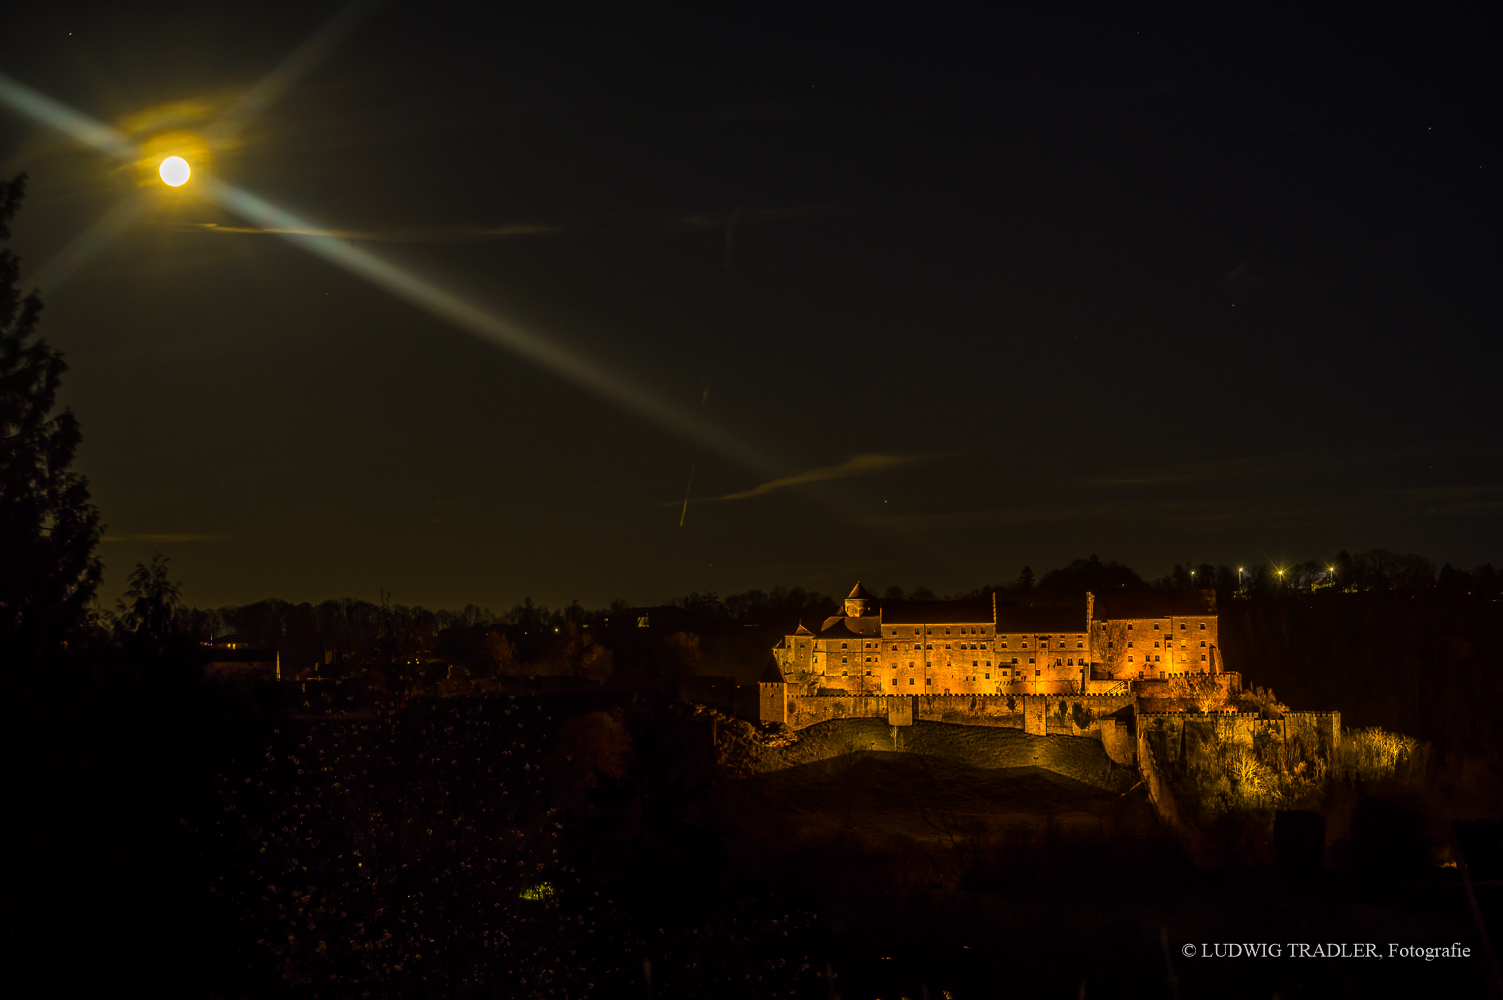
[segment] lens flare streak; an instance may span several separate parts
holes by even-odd
[[[208,196],[226,210],[250,222],[281,232],[279,236],[433,314],[564,378],[684,438],[754,471],[763,471],[779,467],[779,463],[724,431],[620,378],[591,360],[557,345],[483,309],[434,284],[340,238],[324,235],[301,235],[294,231],[316,231],[319,227],[256,196],[213,178],[204,183]]]
[[[693,443],[698,444],[751,471],[774,476],[782,473],[782,463],[684,408],[680,408],[614,374],[591,359],[549,341],[371,253],[335,236],[282,234],[283,238],[494,345],[505,349]],[[31,118],[115,158],[129,162],[137,161],[141,149],[121,133],[0,74],[0,100]],[[318,228],[267,201],[210,176],[200,186],[209,199],[243,219],[268,228],[305,231]],[[48,279],[58,283],[133,221],[132,209],[122,202],[68,248]]]
[[[25,115],[66,134],[82,143],[123,161],[133,161],[138,155],[138,147],[123,134],[48,97],[0,73],[0,99]]]
[[[55,292],[65,284],[72,275],[103,250],[146,213],[148,200],[135,192],[121,200],[33,274],[31,284],[45,292]]]
[[[227,142],[234,139],[245,126],[283,96],[296,82],[316,68],[384,0],[355,0],[311,36],[268,75],[244,93],[210,130],[211,137],[219,142]]]

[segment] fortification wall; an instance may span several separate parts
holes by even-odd
[[[858,718],[888,718],[889,712],[895,710],[901,713],[904,709],[903,701],[912,704],[912,696],[856,695],[807,695],[790,693],[787,698],[786,723],[791,729],[799,729],[835,719]]]
[[[790,694],[787,699],[786,722],[792,729],[800,729],[837,718],[883,718],[893,725],[905,725],[914,720],[989,727],[1018,728],[1035,735],[1057,734],[1090,738],[1102,741],[1112,759],[1130,764],[1135,756],[1132,740],[1132,715],[1135,702],[1131,694],[1101,695],[946,695],[912,696],[806,695]]]
[[[1265,719],[1253,714],[1227,711],[1215,713],[1138,712],[1137,721],[1140,738],[1150,741],[1161,765],[1181,764],[1188,765],[1206,760],[1218,746],[1234,745],[1252,748],[1260,733],[1283,742],[1300,745],[1307,754],[1329,757],[1340,745],[1340,712],[1289,712],[1281,719]]]
[[[1139,702],[1133,694],[955,695],[903,696],[875,695],[784,695],[787,686],[762,684],[755,709],[748,699],[747,712],[762,722],[782,721],[795,730],[837,719],[879,718],[894,726],[910,725],[914,720],[1020,729],[1032,735],[1065,735],[1099,740],[1112,760],[1129,766],[1140,759],[1139,742],[1148,741],[1161,767],[1181,766],[1206,759],[1220,746],[1240,745],[1251,748],[1260,733],[1305,747],[1307,753],[1328,756],[1340,745],[1340,712],[1290,712],[1277,721],[1234,711],[1203,713],[1138,711]]]
[[[1341,720],[1339,711],[1324,712],[1285,712],[1282,736],[1286,742],[1301,744],[1310,752],[1329,757],[1341,746]]]

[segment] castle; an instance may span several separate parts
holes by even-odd
[[[1069,605],[1013,605],[1000,600],[902,601],[876,599],[858,582],[844,602],[843,613],[826,619],[815,633],[802,625],[774,648],[774,657],[792,695],[977,695],[1116,694],[1156,685],[1136,682],[1164,681],[1191,674],[1217,675],[1225,688],[1235,691],[1240,677],[1226,675],[1220,655],[1215,591],[1112,590]]]

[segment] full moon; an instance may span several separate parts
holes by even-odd
[[[184,184],[189,180],[191,173],[190,167],[186,160],[178,156],[171,156],[162,161],[159,168],[159,174],[163,182],[172,187],[178,187]]]

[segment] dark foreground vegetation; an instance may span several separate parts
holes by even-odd
[[[1499,592],[1493,571],[1435,573],[1423,560],[1373,553],[1319,567],[1237,574],[1204,566],[1153,584],[1221,590],[1228,660],[1301,707],[1339,707],[1352,725],[1383,725],[1410,734],[1401,766],[1327,774],[1317,806],[1348,820],[1333,854],[1280,853],[1273,811],[1197,801],[1210,779],[1172,774],[1199,842],[1164,824],[1132,777],[1089,763],[1090,747],[1065,748],[1059,770],[1017,764],[1003,738],[990,758],[955,752],[958,736],[922,726],[878,749],[879,732],[829,730],[801,738],[831,748],[775,769],[739,766],[727,748],[791,741],[617,679],[761,671],[770,637],[834,611],[832,599],[800,591],[692,596],[645,616],[668,624],[641,629],[631,608],[441,612],[349,601],[185,610],[163,559],[138,568],[113,612],[97,603],[99,518],[70,463],[80,435],[71,415],[52,413],[63,360],[35,335],[41,303],[16,293],[16,258],[0,251],[0,650],[9,685],[5,704],[7,993],[18,996],[401,997],[829,997],[1482,995],[1491,976],[1481,930],[1498,937],[1498,751]],[[1468,944],[1471,960],[1366,963],[1321,959],[1221,962],[1183,957],[1188,942]],[[1130,569],[1090,560],[994,589],[1010,600],[1062,600],[1108,586],[1147,586]],[[284,677],[208,670],[212,641],[232,634],[281,654]],[[0,240],[21,196],[15,182],[0,186]]]

